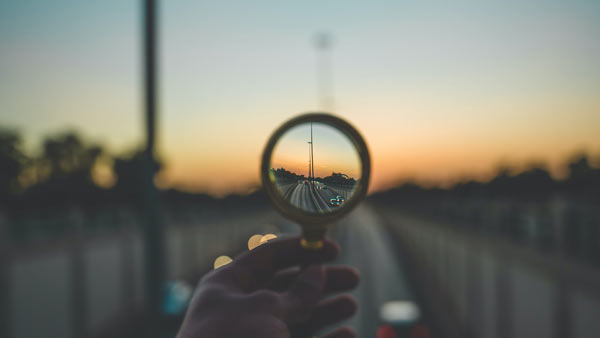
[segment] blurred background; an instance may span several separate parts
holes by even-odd
[[[362,337],[596,337],[600,327],[600,81],[600,2],[580,0],[429,2],[401,1],[168,1],[56,1],[2,1],[0,10],[0,337],[174,337],[194,285],[202,274],[273,237],[299,232],[299,228],[274,212],[259,186],[259,156],[271,132],[287,119],[306,111],[329,111],[349,121],[361,131],[370,148],[373,172],[368,200],[328,232],[343,247],[338,263],[352,264],[362,272],[362,285],[354,292],[361,309],[351,323]]]

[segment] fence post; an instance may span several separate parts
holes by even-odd
[[[513,338],[513,325],[511,316],[512,310],[512,291],[510,285],[508,262],[504,261],[504,262],[497,256],[498,261],[495,275],[496,293],[497,321],[496,323],[497,327],[496,331],[497,333],[497,337],[508,338]]]
[[[72,290],[71,293],[71,314],[73,337],[85,337],[87,333],[87,321],[86,290],[84,251],[84,239],[83,218],[82,211],[74,208],[69,211],[69,219],[73,232],[70,245],[71,277]]]
[[[120,291],[121,299],[123,299],[125,304],[123,309],[129,314],[135,312],[135,305],[134,297],[135,289],[134,280],[135,282],[134,267],[133,236],[133,230],[131,225],[127,224],[120,224],[121,265],[122,280],[121,281],[122,285]]]
[[[10,337],[10,306],[9,302],[11,291],[10,293],[9,270],[9,255],[11,247],[8,239],[7,238],[6,221],[2,212],[0,212],[0,337]]]
[[[571,311],[569,307],[569,296],[568,287],[566,282],[563,276],[558,276],[557,291],[557,295],[555,307],[554,318],[555,324],[554,333],[555,331],[554,337],[559,338],[567,338],[571,337]]]
[[[481,268],[476,260],[475,251],[475,247],[471,244],[467,249],[467,288],[468,286],[467,295],[467,315],[471,324],[467,329],[471,337],[480,337],[482,332],[481,322],[482,324],[482,310],[481,312],[482,305]]]

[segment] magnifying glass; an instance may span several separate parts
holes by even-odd
[[[269,139],[263,153],[261,167],[261,178],[264,189],[275,208],[284,216],[300,225],[303,231],[302,246],[308,249],[318,249],[323,246],[323,239],[328,225],[341,218],[353,209],[366,196],[370,174],[370,157],[365,141],[357,130],[347,122],[340,118],[326,113],[308,113],[291,119],[275,130]]]

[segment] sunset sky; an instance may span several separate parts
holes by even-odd
[[[345,174],[355,179],[360,179],[361,171],[361,166],[359,154],[349,139],[342,132],[327,125],[319,123],[313,123],[312,139],[313,145],[313,156],[315,177],[329,177],[333,172]],[[275,146],[271,159],[271,168],[284,168],[297,174],[308,177],[309,149],[308,143],[311,139],[311,125],[307,123],[295,127],[285,132]]]
[[[163,1],[161,17],[161,87],[159,127],[159,150],[167,165],[161,185],[217,194],[247,191],[258,184],[260,154],[270,133],[284,121],[303,112],[320,110],[317,90],[314,36],[319,32],[329,32],[333,38],[332,50],[335,114],[349,120],[366,137],[373,159],[372,189],[382,189],[407,177],[429,182],[447,182],[464,177],[488,178],[499,163],[522,164],[531,160],[542,160],[553,166],[575,151],[584,149],[600,157],[600,1],[508,0],[499,1],[304,1]],[[32,153],[42,136],[73,127],[117,154],[142,142],[140,24],[139,1],[56,1],[5,1],[0,4],[0,125],[21,130]]]

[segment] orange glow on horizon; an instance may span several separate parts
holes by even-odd
[[[424,184],[447,185],[463,179],[487,180],[492,177],[499,165],[504,164],[521,168],[534,161],[546,163],[554,176],[560,176],[559,167],[571,154],[581,150],[588,150],[592,156],[600,154],[600,139],[595,147],[585,147],[585,142],[563,142],[559,139],[553,142],[543,142],[532,135],[525,142],[523,136],[513,140],[494,139],[492,138],[477,140],[472,137],[454,138],[449,137],[447,143],[439,139],[428,139],[424,136],[420,136],[423,142],[416,140],[408,143],[398,139],[393,145],[389,141],[390,135],[381,134],[368,139],[372,160],[372,174],[370,184],[370,192],[388,189],[408,179]],[[161,186],[166,187],[176,187],[187,191],[207,193],[218,196],[234,193],[247,193],[256,190],[260,185],[259,167],[262,148],[257,146],[252,153],[248,151],[237,156],[228,156],[224,150],[222,154],[211,154],[205,162],[202,155],[192,155],[199,151],[195,149],[181,149],[177,152],[170,153],[166,159],[167,165]],[[297,168],[291,167],[299,173],[307,175],[308,163]],[[408,134],[405,138],[414,138]],[[376,147],[372,144],[384,144]]]
[[[166,1],[161,28],[160,67],[157,124],[157,150],[166,165],[157,182],[158,186],[221,196],[231,193],[248,193],[260,187],[259,170],[261,152],[271,132],[287,120],[300,113],[321,111],[316,73],[319,69],[311,37],[317,30],[326,29],[334,37],[330,55],[331,99],[335,114],[347,120],[361,132],[370,148],[372,163],[371,192],[392,187],[402,180],[413,179],[426,184],[447,184],[464,179],[488,180],[500,163],[522,167],[532,160],[547,162],[555,176],[560,176],[559,165],[575,152],[583,150],[600,159],[600,26],[598,1],[556,2],[549,6],[480,1],[448,11],[427,2],[354,3],[345,7],[341,16],[337,6],[318,6],[318,2],[291,5],[283,1],[260,2],[253,5]],[[144,119],[141,92],[139,31],[132,21],[139,13],[137,6],[129,2],[92,2],[64,10],[50,2],[6,1],[0,4],[3,20],[0,104],[2,125],[22,131],[25,149],[32,154],[39,152],[44,137],[67,126],[104,147],[109,154],[119,154],[144,143]],[[114,182],[105,165],[94,173],[94,181],[108,188]],[[308,156],[298,156],[297,171],[307,172]],[[317,175],[328,175],[319,156],[315,152]],[[305,137],[301,154],[307,154]],[[317,136],[314,146],[323,140]]]

